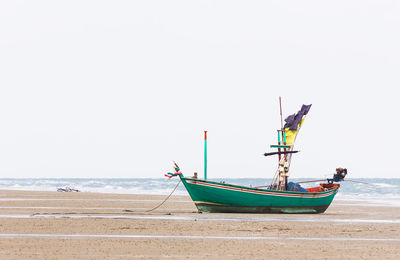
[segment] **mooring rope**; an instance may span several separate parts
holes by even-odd
[[[158,208],[164,204],[170,197],[175,191],[181,182],[181,180],[179,180],[179,181],[175,187],[172,191],[166,198],[164,201],[155,207],[149,210],[145,211],[146,213],[149,212],[150,212]]]
[[[105,215],[111,215],[116,213],[110,212],[36,212],[32,214],[31,215],[31,216],[42,215],[79,215],[83,214],[94,215],[100,215],[98,214]],[[163,205],[171,196],[175,191],[181,182],[181,180],[179,180],[179,181],[172,191],[160,204],[153,208],[152,209],[140,212],[133,211],[129,210],[122,210],[128,214],[130,213],[143,214],[153,211]]]

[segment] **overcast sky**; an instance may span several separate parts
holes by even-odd
[[[293,156],[291,177],[322,177],[333,172],[336,167],[348,167],[350,177],[400,177],[399,161],[400,64],[400,2],[380,0],[374,1],[152,1],[14,1],[0,1],[0,178],[15,177],[133,177],[159,177],[171,170],[172,160],[176,160],[186,175],[203,171],[203,130],[208,130],[208,177],[272,177],[277,165],[277,158],[264,158],[263,153],[271,150],[268,145],[276,143],[276,131],[280,126],[278,97],[282,95],[284,116],[297,112],[303,103],[313,105],[297,139],[296,148],[302,152]]]

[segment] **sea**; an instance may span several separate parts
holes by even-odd
[[[0,190],[17,190],[40,191],[55,191],[59,188],[69,187],[84,192],[109,193],[167,195],[171,193],[179,181],[179,177],[170,179],[164,178],[0,178]],[[369,201],[384,204],[388,204],[400,207],[400,178],[357,178],[341,182],[341,187],[338,194],[336,195],[335,200]],[[267,185],[271,184],[271,179],[265,178],[215,178],[209,180],[220,182],[249,186],[253,187]],[[178,195],[189,195],[181,183],[173,194]],[[306,188],[319,185],[315,183],[303,183],[302,186]],[[297,182],[307,181],[311,179],[293,179],[290,181]]]

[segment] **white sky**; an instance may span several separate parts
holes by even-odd
[[[18,1],[0,1],[0,178],[14,177],[159,177],[171,170],[172,160],[177,161],[186,175],[203,171],[203,130],[209,130],[208,151],[208,177],[272,177],[277,165],[276,158],[266,158],[262,155],[276,142],[276,131],[280,126],[278,96],[282,95],[284,116],[297,112],[303,103],[313,105],[298,138],[296,146],[301,152],[294,156],[291,172],[293,177],[322,177],[340,166],[349,168],[349,177],[400,177],[400,171],[397,167],[399,140],[398,136],[400,104],[400,1],[187,1]]]

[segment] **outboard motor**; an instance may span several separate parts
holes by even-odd
[[[329,179],[327,179],[328,183],[331,184],[334,182],[338,182],[343,181],[347,174],[347,169],[345,168],[338,168],[337,167],[336,172],[333,176],[333,178]]]

